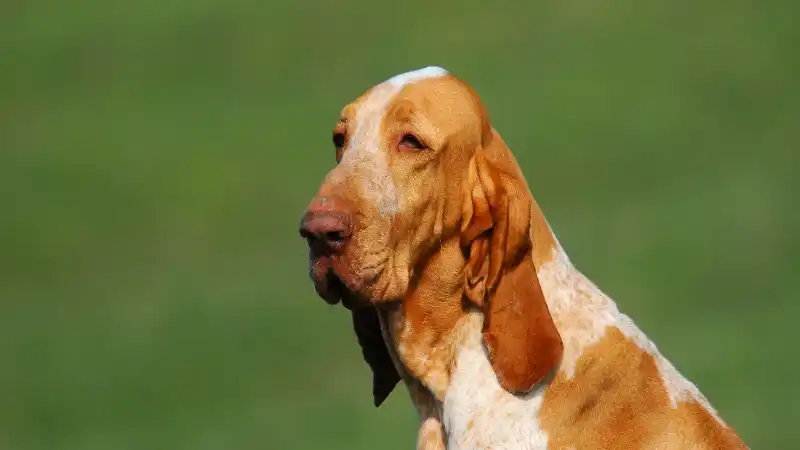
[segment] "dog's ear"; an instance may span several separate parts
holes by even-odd
[[[392,391],[401,378],[394,365],[382,335],[380,322],[376,311],[372,306],[353,310],[352,315],[354,329],[365,360],[373,372],[373,400],[376,407],[380,406]]]
[[[511,393],[526,393],[546,377],[560,362],[563,351],[563,343],[550,314],[533,263],[530,230],[532,200],[520,172],[498,167],[499,163],[508,166],[517,164],[500,138],[496,135],[487,142],[490,147],[477,148],[469,165],[462,218],[461,243],[467,255],[467,264],[465,272],[465,297],[484,312],[484,342],[488,350],[490,362],[501,386]],[[498,165],[490,161],[486,155],[491,155]]]

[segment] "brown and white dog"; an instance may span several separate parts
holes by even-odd
[[[302,219],[300,231],[310,245],[310,274],[319,295],[332,304],[341,301],[352,313],[356,335],[374,375],[373,393],[376,407],[385,399],[402,378],[420,415],[417,449],[737,449],[748,448],[689,380],[679,373],[616,304],[571,264],[532,196],[516,160],[492,126],[477,94],[463,81],[435,66],[399,75],[373,87],[344,108],[332,134],[338,164],[329,172]]]

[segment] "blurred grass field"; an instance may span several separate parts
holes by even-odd
[[[381,410],[372,408],[368,367],[362,362],[345,310],[325,306],[307,279],[306,250],[296,231],[301,212],[334,162],[329,136],[340,107],[367,87],[394,74],[436,63],[471,82],[486,102],[495,125],[520,160],[531,187],[572,260],[629,313],[755,449],[800,449],[797,338],[800,207],[800,76],[798,3],[786,1],[668,1],[421,2],[381,3],[363,1],[279,3],[253,0],[33,1],[0,4],[0,430],[0,450],[288,449],[412,449],[417,418],[404,390],[397,390]]]

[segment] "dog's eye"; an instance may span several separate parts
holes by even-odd
[[[344,147],[345,141],[345,137],[344,133],[335,133],[333,136],[333,140],[334,146],[338,149],[340,149]]]
[[[399,146],[401,149],[414,150],[414,151],[428,148],[415,136],[411,134],[405,134],[400,141]]]

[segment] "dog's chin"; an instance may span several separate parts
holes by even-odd
[[[340,303],[346,308],[351,310],[366,307],[372,304],[368,295],[363,288],[363,284],[341,273],[325,261],[318,261],[312,261],[311,270],[311,275],[317,294],[329,304],[333,305]]]
[[[341,299],[341,303],[346,309],[351,310],[362,309],[367,307],[371,307],[373,304],[370,299],[362,295],[348,290],[342,295]]]
[[[376,306],[389,303],[402,297],[408,285],[397,280],[381,266],[372,266],[365,270],[360,269],[347,258],[340,256],[323,255],[315,257],[311,256],[310,275],[318,295],[331,305],[341,303],[350,310],[371,306]]]
[[[363,308],[371,305],[369,298],[362,293],[350,286],[339,276],[332,271],[328,271],[323,277],[314,280],[315,288],[319,296],[329,304],[333,305],[340,303],[346,308],[350,310]]]
[[[323,300],[332,305],[338,304],[341,300],[344,293],[344,288],[339,279],[331,274],[325,274],[320,277],[314,277],[312,274],[312,279],[317,293]]]

